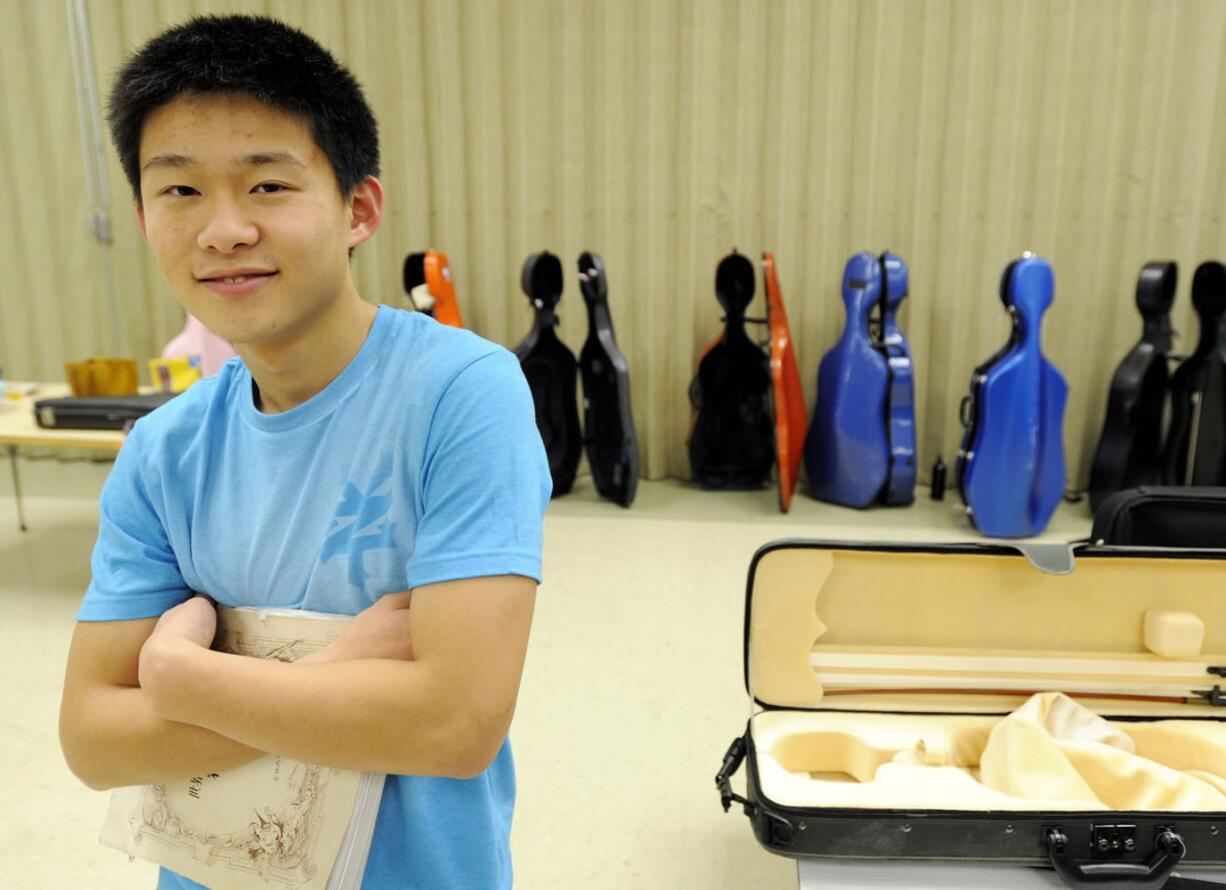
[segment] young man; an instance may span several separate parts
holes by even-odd
[[[355,80],[314,40],[273,20],[236,16],[196,19],[152,39],[121,70],[110,101],[112,135],[135,194],[139,223],[170,287],[185,309],[235,346],[241,357],[136,424],[103,491],[93,573],[71,646],[61,712],[61,740],[70,768],[93,789],[164,781],[231,767],[268,752],[319,764],[388,774],[363,888],[509,888],[508,837],[516,783],[506,735],[514,709],[540,572],[541,525],[551,483],[529,391],[515,358],[502,348],[422,316],[362,302],[349,269],[348,254],[377,231],[382,215],[376,123]],[[356,615],[345,634],[308,663],[267,662],[209,651],[216,615],[210,599],[220,604],[295,608]],[[160,888],[192,887],[192,882],[163,871]]]

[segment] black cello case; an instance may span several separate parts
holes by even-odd
[[[1200,319],[1201,331],[1197,348],[1175,371],[1171,379],[1171,422],[1164,453],[1164,481],[1168,485],[1226,486],[1226,338],[1221,330],[1226,319],[1226,265],[1211,260],[1198,266],[1193,280],[1192,301]]]
[[[559,340],[556,330],[558,319],[554,310],[563,292],[563,273],[560,258],[547,252],[530,255],[525,261],[521,276],[521,285],[536,310],[532,329],[514,351],[520,362],[534,399],[537,423],[548,458],[555,497],[565,494],[571,489],[576,475],[582,444],[577,407],[577,364],[574,354]]]
[[[617,345],[608,305],[608,287],[602,258],[596,254],[585,251],[578,259],[580,287],[588,311],[589,333],[580,353],[579,365],[584,394],[584,443],[595,486],[600,495],[628,508],[634,500],[640,469],[639,453],[630,401],[630,382],[627,362]]]
[[[718,265],[715,284],[716,295],[725,312],[725,331],[718,341],[711,344],[701,358],[689,391],[694,414],[689,451],[693,478],[707,489],[757,489],[766,483],[776,456],[771,406],[771,380],[768,355],[746,334],[745,312],[754,295],[754,269],[751,260],[734,251]]]
[[[1176,293],[1177,267],[1175,262],[1149,262],[1141,270],[1136,290],[1136,304],[1143,318],[1142,338],[1129,352],[1118,367],[1112,379],[1104,423],[1092,466],[1089,488],[1090,508],[1095,511],[1109,495],[1119,490],[1158,482],[1162,471],[1162,425],[1169,375],[1167,364],[1172,335],[1170,312]]]

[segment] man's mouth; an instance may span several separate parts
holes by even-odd
[[[276,274],[275,270],[258,269],[249,267],[226,270],[219,270],[215,272],[211,272],[197,276],[197,280],[202,282],[209,281],[218,281],[230,284],[241,283],[247,279],[267,277]]]
[[[269,271],[245,270],[236,274],[203,276],[198,279],[199,283],[213,291],[228,296],[237,296],[252,292],[264,283],[279,274],[275,271]]]

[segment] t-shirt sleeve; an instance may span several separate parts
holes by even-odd
[[[157,616],[188,598],[190,593],[141,473],[140,425],[138,423],[120,451],[101,494],[99,532],[91,560],[92,579],[77,615],[77,621],[103,621],[137,619]]]
[[[536,422],[532,396],[518,362],[510,352],[499,350],[476,359],[456,375],[439,398],[427,437],[422,473],[421,510],[414,547],[406,569],[411,588],[469,577],[514,574],[541,580],[542,525],[552,486],[547,460]]]

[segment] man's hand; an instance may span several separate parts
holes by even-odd
[[[217,617],[214,605],[208,597],[198,594],[164,613],[158,621],[146,645],[156,642],[164,642],[171,639],[183,639],[205,648],[210,648],[216,635]]]
[[[162,705],[168,697],[173,697],[174,680],[167,675],[172,671],[175,656],[186,648],[210,648],[216,635],[217,615],[212,601],[200,594],[163,613],[141,649],[139,658],[138,683],[151,697],[156,710],[166,716]]]
[[[412,592],[386,594],[374,604],[354,617],[337,639],[324,648],[301,659],[299,663],[344,661],[362,659],[393,659],[407,661],[414,660],[410,628]]]

